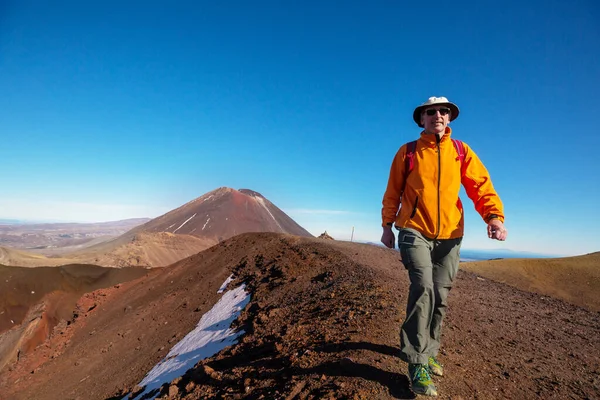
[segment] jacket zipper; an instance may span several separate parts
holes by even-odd
[[[410,216],[410,220],[411,219],[415,216],[417,209],[419,198],[419,196],[416,196],[415,204],[411,214]]]
[[[440,217],[441,213],[440,206],[440,197],[441,175],[441,153],[440,144],[441,138],[436,135],[437,150],[438,156],[438,173],[437,196],[437,229],[435,239],[439,236],[440,228]]]

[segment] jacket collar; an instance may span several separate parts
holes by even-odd
[[[436,145],[436,135],[434,134],[428,134],[423,131],[421,132],[420,140],[424,141],[427,145],[434,146]],[[442,137],[440,142],[443,142],[449,140],[452,132],[452,129],[448,126],[447,126],[444,134]]]

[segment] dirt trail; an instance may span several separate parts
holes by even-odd
[[[96,399],[117,398],[130,392],[149,370],[184,335],[217,300],[216,290],[232,271],[239,277],[232,285],[245,281],[253,298],[236,323],[247,332],[239,343],[201,362],[182,377],[163,387],[162,398],[175,399],[223,398],[280,399],[385,399],[414,398],[405,375],[406,366],[398,357],[398,329],[404,316],[408,279],[397,252],[375,246],[274,234],[244,234],[226,241],[157,274],[112,290],[103,303],[73,324],[76,330],[63,353],[39,366],[31,375],[25,359],[20,367],[0,377],[10,399]],[[600,399],[600,314],[558,300],[526,292],[461,270],[449,298],[450,304],[443,335],[441,360],[445,365],[447,376],[435,379],[442,399]]]

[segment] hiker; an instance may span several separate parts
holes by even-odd
[[[439,352],[442,321],[446,312],[448,294],[458,270],[460,248],[464,230],[464,215],[459,193],[461,183],[487,226],[488,238],[504,241],[507,237],[502,203],[494,189],[487,170],[476,154],[467,144],[451,138],[452,131],[448,124],[459,116],[459,108],[445,97],[431,97],[413,111],[413,118],[417,125],[423,129],[418,140],[402,145],[393,159],[386,191],[383,197],[382,218],[383,232],[381,242],[389,248],[395,248],[395,237],[392,227],[398,229],[398,245],[403,263],[408,271],[410,283],[405,320],[401,328],[401,358],[408,363],[412,388],[415,393],[436,396],[437,390],[431,379],[431,374],[443,376],[443,369],[437,358]]]

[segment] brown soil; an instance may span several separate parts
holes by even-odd
[[[57,256],[48,256],[5,248],[0,248],[0,259],[5,265],[27,267],[56,266],[75,263],[84,264],[92,264],[105,267],[120,268],[129,266],[154,268],[165,267],[208,248],[217,243],[216,238],[210,238],[164,232],[151,233],[139,232],[130,236],[128,235],[74,252]]]
[[[165,267],[217,244],[217,239],[180,234],[174,234],[166,232],[150,233],[140,232],[120,244],[115,245],[111,242],[104,243],[98,246],[92,247],[76,254],[70,255],[80,260],[85,260],[91,263],[108,267],[122,267],[131,266],[152,268]]]
[[[70,317],[73,308],[78,299],[85,293],[126,281],[145,275],[148,271],[138,268],[125,268],[121,269],[105,268],[94,265],[75,264],[56,267],[50,267],[28,268],[0,266],[0,321],[0,333],[5,331],[21,323],[31,307],[41,302],[45,296],[52,292],[63,293],[62,300],[50,301],[55,307],[56,318],[63,319]],[[72,299],[72,303],[65,302],[67,298]]]
[[[69,325],[55,328],[53,338],[0,375],[0,399],[97,399],[118,398],[130,392],[144,376],[181,339],[218,300],[217,288],[232,271],[239,277],[232,285],[246,282],[253,298],[236,323],[247,332],[238,343],[199,363],[182,377],[163,387],[162,398],[335,399],[375,399],[414,398],[405,375],[406,365],[398,359],[398,329],[403,318],[409,280],[396,251],[370,245],[265,233],[240,235],[163,270],[155,270],[148,276],[107,290],[86,295],[79,304],[80,316]],[[435,379],[442,399],[529,399],[600,398],[600,314],[559,300],[528,292],[460,270],[453,290],[443,335],[441,360],[445,365],[445,377]]]
[[[8,363],[13,362],[30,353],[39,345],[44,343],[56,325],[63,321],[69,321],[77,316],[77,311],[73,312],[77,301],[83,294],[148,274],[147,270],[136,268],[125,268],[121,269],[105,268],[92,265],[67,265],[58,267],[25,268],[0,266],[0,371]]]
[[[502,282],[526,291],[552,296],[594,311],[600,311],[600,296],[597,291],[600,286],[600,252],[580,256],[550,259],[508,259],[463,263],[462,268],[466,270],[497,281]]]
[[[0,247],[0,266],[18,266],[27,267],[50,266],[62,265],[75,262],[75,259],[55,257],[49,257],[39,254],[28,252],[7,247]]]

